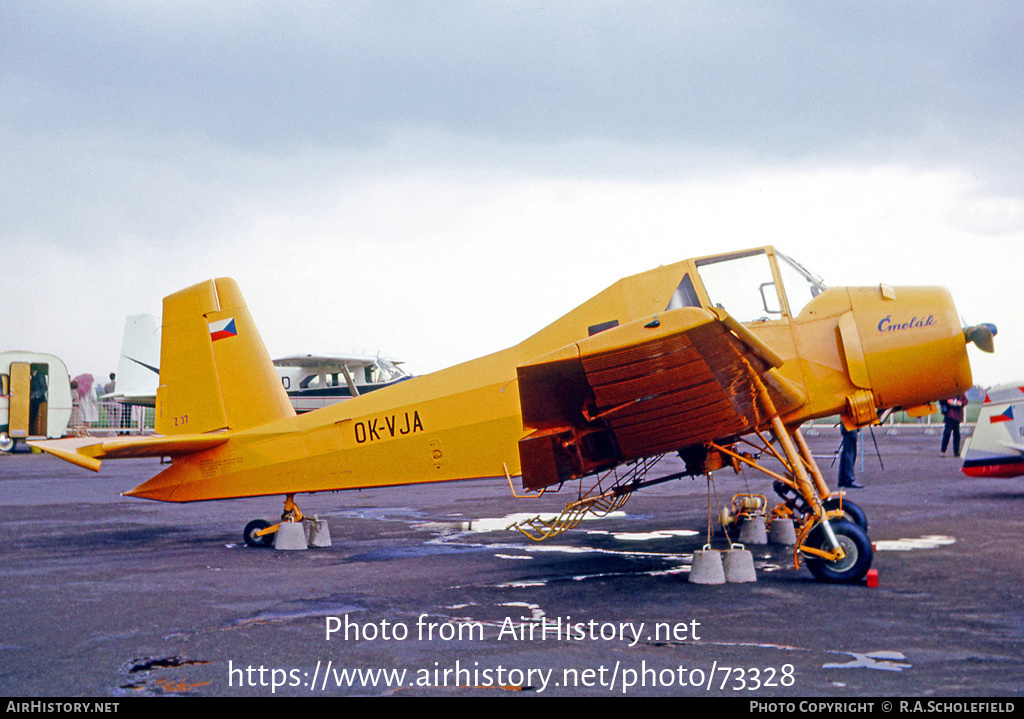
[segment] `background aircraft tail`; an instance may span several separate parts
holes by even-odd
[[[966,447],[962,472],[971,477],[995,477],[1006,478],[1024,475],[1024,395],[1024,386],[1015,384],[991,388],[986,393],[983,406],[978,418],[974,433]]]
[[[116,378],[116,389],[110,398],[129,404],[154,407],[156,391],[159,381],[160,347],[160,321],[158,317],[148,314],[139,314],[126,317],[122,340],[121,351]]]
[[[234,280],[221,278],[203,282],[165,297],[163,307],[159,386],[157,392],[155,430],[162,435],[195,434],[225,429],[242,430],[295,415],[292,406]]]

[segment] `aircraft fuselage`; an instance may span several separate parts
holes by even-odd
[[[396,384],[327,408],[238,430],[228,425],[230,440],[217,447],[176,458],[170,468],[126,494],[152,499],[181,502],[263,495],[275,495],[522,474],[519,443],[537,428],[525,425],[517,369],[547,356],[570,355],[605,338],[644,336],[646,328],[715,320],[718,308],[723,308],[782,361],[777,370],[785,385],[779,410],[787,426],[795,427],[812,418],[841,414],[851,426],[874,422],[879,408],[919,406],[964,391],[972,385],[965,338],[949,293],[941,288],[827,288],[804,276],[811,292],[798,303],[792,299],[797,288],[783,287],[783,274],[795,267],[768,247],[741,253],[682,262],[625,278],[518,345],[498,353]],[[715,274],[730,277],[727,263],[737,259],[744,265],[732,284],[742,285],[751,266],[750,297],[727,300],[716,296]]]

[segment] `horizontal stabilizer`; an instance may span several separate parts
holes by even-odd
[[[75,438],[45,441],[31,441],[29,444],[64,460],[93,471],[99,471],[102,459],[157,457],[175,457],[205,450],[225,443],[230,436],[225,433],[190,435],[118,438],[105,440],[97,438]]]

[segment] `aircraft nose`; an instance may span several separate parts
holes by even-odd
[[[965,329],[948,290],[940,287],[887,287],[881,294],[877,288],[849,288],[853,316],[839,327],[853,384],[873,391],[877,408],[898,407],[915,407],[956,395],[970,388],[973,382],[967,348]],[[983,343],[988,329],[973,332]],[[857,356],[855,341],[861,340],[861,357]],[[856,336],[852,331],[851,323],[856,325]],[[851,343],[846,345],[848,335]]]
[[[993,339],[998,331],[995,325],[991,323],[984,323],[965,328],[964,332],[967,342],[973,342],[980,349],[985,352],[990,353],[994,353],[994,343]]]

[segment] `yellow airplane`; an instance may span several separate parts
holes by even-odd
[[[492,477],[521,477],[522,491],[531,496],[580,480],[579,500],[569,503],[561,520],[544,527],[544,536],[571,527],[582,513],[607,511],[644,485],[681,477],[707,475],[722,467],[747,465],[768,474],[785,502],[775,512],[799,520],[794,563],[804,560],[817,579],[838,582],[860,581],[871,566],[872,551],[859,508],[830,490],[798,428],[809,419],[839,414],[850,428],[876,423],[880,409],[899,407],[929,412],[928,403],[966,391],[973,383],[965,345],[971,340],[991,352],[991,325],[963,329],[947,289],[903,287],[827,288],[820,279],[771,247],[684,261],[625,278],[515,347],[451,368],[419,377],[316,411],[296,416],[234,280],[224,278],[206,281],[165,297],[155,438],[82,438],[33,443],[45,451],[97,472],[104,458],[169,457],[171,465],[125,495],[162,501],[186,502],[272,495],[285,496],[284,522],[302,521],[294,494]],[[685,473],[647,480],[651,458],[675,452],[685,461]],[[278,527],[257,519],[244,529],[248,544],[268,544]]]

